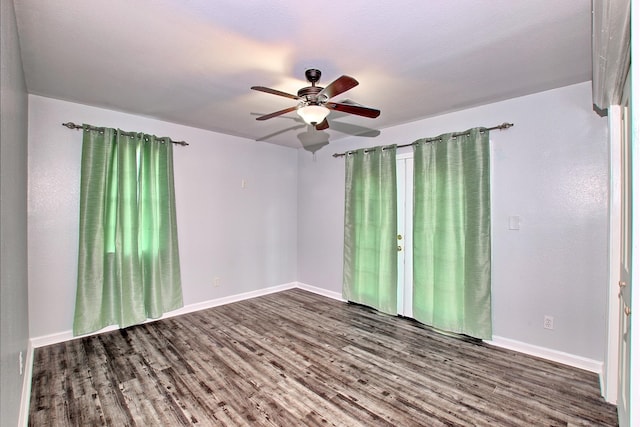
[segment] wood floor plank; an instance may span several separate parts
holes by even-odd
[[[617,426],[616,409],[600,397],[596,374],[473,341],[443,335],[413,320],[385,315],[363,306],[338,302],[297,288],[202,311],[36,349],[34,359],[29,426],[188,426],[567,426],[572,425]]]

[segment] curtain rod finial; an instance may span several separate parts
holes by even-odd
[[[77,129],[81,127],[72,122],[68,122],[66,123],[62,123],[62,125],[70,129]]]

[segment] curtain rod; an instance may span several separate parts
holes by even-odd
[[[505,122],[505,123],[491,127],[487,128],[481,129],[485,131],[498,130],[505,130],[515,125],[514,124]],[[341,153],[334,153],[332,156],[335,158],[339,157],[343,157],[348,154],[355,152],[357,150],[351,150]],[[398,145],[397,144],[396,148],[408,147],[411,146],[416,145],[416,142],[406,144]],[[453,133],[452,135],[453,137],[467,135],[471,133],[467,132]],[[431,138],[426,138],[425,141],[430,142],[440,139],[440,137],[435,137]],[[372,149],[365,149],[365,153],[374,150]],[[387,147],[383,147],[384,150]]]
[[[62,123],[62,125],[70,129],[84,129],[83,125],[78,125],[72,122],[68,122],[66,123]],[[183,146],[188,146],[189,144],[184,141],[175,141],[170,138],[168,139],[171,143]],[[106,128],[102,127],[97,127],[89,125],[87,129],[94,130],[102,131]],[[135,132],[121,132],[122,135],[129,136],[136,136],[139,134]]]

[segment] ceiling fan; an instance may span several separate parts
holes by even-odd
[[[315,85],[320,79],[321,71],[317,69],[309,69],[304,72],[307,80],[312,84],[299,90],[296,95],[261,86],[254,86],[250,89],[298,100],[298,105],[255,118],[262,121],[294,111],[308,124],[313,126],[318,130],[328,129],[329,125],[326,119],[331,110],[372,118],[380,116],[380,110],[367,107],[352,103],[345,103],[331,102],[330,99],[358,85],[358,81],[351,77],[344,75],[333,81],[325,88]]]

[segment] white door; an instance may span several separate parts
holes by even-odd
[[[397,180],[398,208],[397,212],[398,222],[398,299],[397,307],[399,315],[407,317],[413,317],[412,310],[413,277],[412,254],[412,246],[413,184],[413,155],[412,154],[402,154],[397,156]]]
[[[631,318],[632,258],[633,236],[632,232],[633,204],[632,196],[633,192],[633,175],[639,173],[632,170],[632,139],[631,112],[629,100],[629,81],[627,83],[621,104],[621,215],[620,258],[619,303],[618,388],[618,409],[619,423],[621,427],[630,426],[630,404],[631,328]]]

